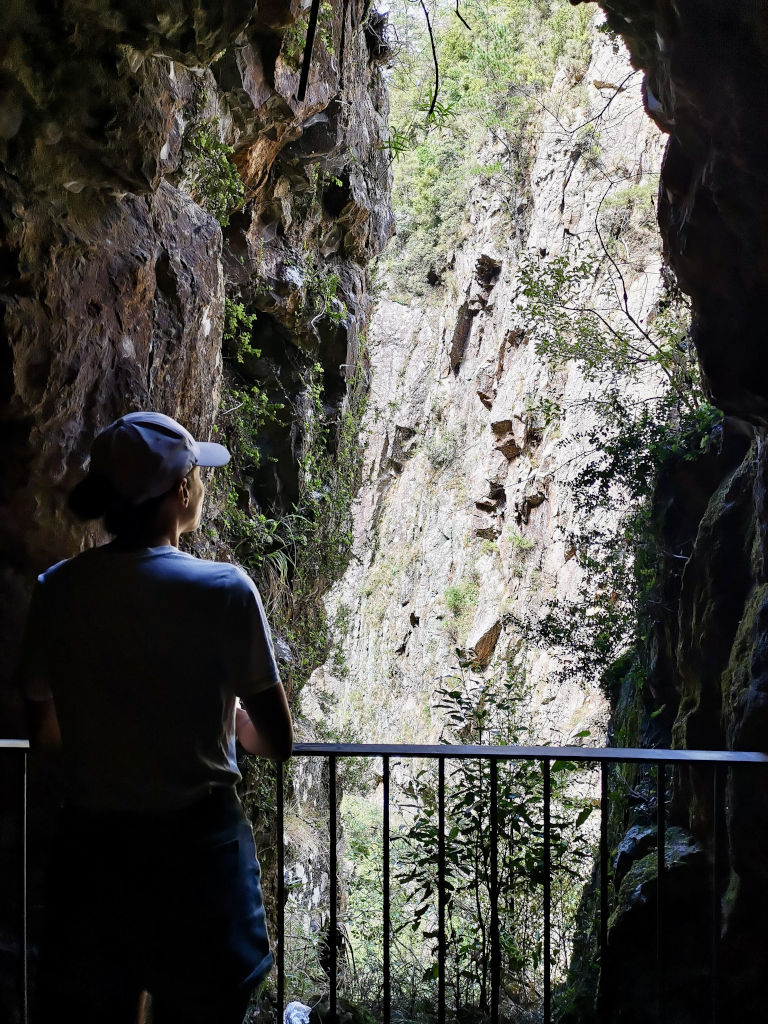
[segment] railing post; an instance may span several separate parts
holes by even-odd
[[[391,1004],[390,923],[390,762],[390,758],[385,754],[382,758],[383,778],[383,820],[382,824],[383,884],[383,1024],[391,1024]]]
[[[608,763],[603,761],[600,765],[601,790],[600,803],[601,814],[600,823],[600,927],[599,940],[600,962],[600,1019],[603,1024],[609,1024],[610,1016],[610,999],[608,995],[608,973],[607,969],[608,951],[608,886],[609,882],[608,843],[609,810],[608,797]]]
[[[22,752],[21,805],[22,869],[21,951],[21,990],[22,1018],[23,1024],[28,1024],[29,1018],[29,982],[28,959],[28,805],[27,801],[28,779],[28,750],[24,748]]]
[[[656,918],[657,998],[657,1019],[659,1024],[663,1024],[665,1016],[664,994],[665,990],[664,967],[664,931],[663,908],[665,864],[665,764],[660,761],[656,764],[657,770],[657,897]]]
[[[330,877],[330,917],[328,942],[329,946],[329,973],[330,991],[329,995],[330,1013],[330,1021],[335,1023],[337,1011],[337,990],[338,976],[337,953],[338,949],[337,938],[338,925],[337,918],[337,888],[338,884],[337,845],[337,797],[336,774],[336,756],[332,753],[329,757],[329,825],[330,859],[329,873]]]
[[[278,762],[276,768],[277,845],[277,1006],[277,1019],[276,1024],[282,1024],[285,1002],[285,890],[284,815],[284,767],[283,762]]]
[[[724,819],[724,779],[722,765],[714,764],[713,771],[712,846],[713,850],[712,865],[712,941],[711,952],[712,962],[711,966],[712,988],[712,1023],[718,1024],[720,1013],[720,954],[721,920],[722,913],[720,891],[721,858],[722,852],[721,823]]]
[[[490,831],[491,853],[490,917],[491,937],[491,1024],[499,1024],[499,1003],[501,980],[501,960],[499,928],[498,844],[498,759],[493,756],[490,760]]]
[[[542,763],[544,811],[543,864],[544,934],[543,952],[544,970],[544,981],[543,1000],[544,1024],[550,1024],[551,1020],[551,837],[550,833],[551,823],[551,763],[549,758],[543,758]]]
[[[445,759],[441,756],[438,760],[438,1024],[445,1024],[446,1010],[446,941],[445,928],[446,906],[446,869],[445,816]]]

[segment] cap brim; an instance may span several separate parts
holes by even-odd
[[[213,442],[196,442],[199,453],[197,465],[204,467],[218,467],[226,465],[230,460],[230,453],[223,445]]]

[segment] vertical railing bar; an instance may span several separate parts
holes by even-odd
[[[665,767],[663,762],[657,762],[657,890],[656,925],[657,1019],[659,1024],[663,1024],[665,1016],[664,995],[664,936],[663,905],[665,862]]]
[[[720,889],[721,829],[722,814],[724,817],[723,784],[723,771],[722,766],[715,764],[713,768],[713,824],[712,909],[712,947],[711,951],[712,961],[711,967],[712,983],[712,1024],[719,1024],[720,980],[719,974],[720,960],[721,908]]]
[[[284,766],[283,762],[278,762],[276,774],[277,836],[277,947],[278,952],[277,963],[277,1024],[282,1024],[283,1015],[285,1007],[285,872],[284,861],[285,857],[284,844]]]
[[[388,755],[383,755],[382,759],[383,779],[383,811],[382,834],[383,872],[383,995],[383,1024],[391,1024],[390,933],[390,776],[390,759]]]
[[[445,758],[439,758],[438,763],[438,1024],[445,1024],[446,1012],[446,943],[445,928],[446,894],[446,869],[445,860],[446,856],[445,841]]]
[[[498,843],[498,758],[490,757],[490,831],[491,853],[491,897],[490,920],[491,942],[491,1024],[498,1024],[501,975],[499,922]]]
[[[329,871],[330,883],[330,917],[328,941],[329,951],[329,985],[330,1021],[336,1021],[338,972],[337,961],[337,933],[338,929],[337,916],[338,881],[337,850],[337,812],[336,755],[332,754],[329,757],[329,825],[330,859]]]
[[[600,1020],[608,1024],[610,1009],[607,997],[609,973],[607,969],[608,925],[608,895],[609,873],[608,829],[609,821],[608,788],[608,763],[604,761],[600,763],[601,785],[600,805],[601,809],[600,828],[600,934],[599,938],[600,956],[601,995],[600,1000]]]
[[[544,877],[543,882],[544,894],[544,990],[543,994],[544,1004],[544,1024],[550,1024],[551,1020],[551,837],[550,833],[551,821],[551,765],[549,757],[542,760],[544,811],[544,838],[543,861]]]
[[[23,1024],[28,1024],[29,1018],[29,986],[28,953],[28,804],[27,800],[28,782],[28,756],[26,748],[23,752],[22,767],[21,825],[22,837],[22,923],[21,936],[22,1002]]]

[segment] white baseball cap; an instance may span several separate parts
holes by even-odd
[[[105,478],[117,492],[136,505],[164,494],[189,473],[194,466],[211,467],[223,466],[230,461],[230,453],[222,444],[196,441],[188,431],[171,417],[152,411],[130,413],[118,419],[97,435],[92,444],[89,473]]]

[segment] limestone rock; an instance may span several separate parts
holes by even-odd
[[[365,484],[360,493],[355,526],[355,558],[327,601],[331,621],[341,605],[350,611],[351,627],[336,639],[350,674],[338,690],[340,719],[361,705],[378,709],[360,728],[368,740],[436,741],[445,724],[430,695],[438,679],[465,666],[489,679],[504,672],[520,641],[515,621],[538,613],[549,598],[580,591],[585,579],[575,557],[562,570],[573,507],[568,483],[574,471],[563,440],[587,429],[574,410],[558,425],[538,413],[539,398],[578,409],[588,386],[575,368],[552,373],[530,342],[517,269],[523,254],[565,253],[571,244],[561,227],[561,204],[564,197],[591,224],[605,191],[605,175],[573,157],[574,139],[552,119],[544,121],[531,161],[530,202],[521,205],[516,228],[505,217],[502,195],[487,195],[480,185],[472,192],[462,236],[448,259],[451,271],[435,281],[424,299],[406,304],[385,278],[369,335],[373,388],[364,427],[369,433]],[[532,739],[566,742],[571,733],[589,727],[597,740],[605,725],[605,705],[596,680],[554,685],[556,663],[549,651],[527,653],[525,667],[535,694],[530,725]],[[606,164],[628,166],[630,176],[650,179],[661,159],[662,141],[641,110],[638,78],[616,97],[613,128],[600,137]],[[637,260],[647,271],[627,281],[633,304],[647,311],[655,300],[660,253],[648,230],[637,244]],[[592,78],[622,81],[631,69],[603,39],[596,47]],[[570,82],[556,82],[550,110],[573,96]],[[418,627],[396,608],[405,595],[418,614]],[[574,127],[584,123],[585,111],[571,109]]]
[[[489,625],[487,623],[483,624],[471,633],[468,639],[468,650],[472,661],[482,668],[486,667],[490,662],[501,634],[502,624],[500,620],[496,620]]]

